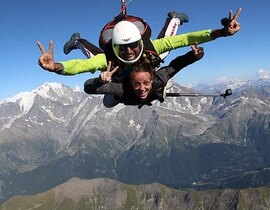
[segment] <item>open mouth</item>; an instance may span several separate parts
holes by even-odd
[[[127,54],[126,57],[126,59],[131,60],[129,59],[134,59],[134,55],[132,54]]]
[[[141,92],[138,94],[140,98],[146,98],[147,96],[147,91],[142,91],[144,92]]]

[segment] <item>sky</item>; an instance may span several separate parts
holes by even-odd
[[[85,80],[98,76],[99,72],[93,74],[87,73],[71,76],[58,75],[41,69],[38,65],[38,59],[41,54],[36,42],[40,40],[47,50],[49,41],[54,40],[54,56],[56,61],[63,61],[73,59],[85,59],[84,55],[78,50],[74,50],[68,55],[63,54],[63,45],[74,32],[79,32],[82,37],[97,45],[99,33],[103,26],[120,12],[121,0],[78,0],[74,1],[52,0],[41,1],[33,0],[0,0],[0,22],[1,26],[0,37],[0,57],[1,61],[0,70],[1,74],[0,81],[0,101],[13,96],[21,92],[29,92],[47,82],[58,82],[74,88],[80,87],[82,89]],[[270,1],[262,0],[203,0],[199,1],[191,0],[127,0],[127,14],[142,17],[148,22],[152,29],[152,39],[156,38],[165,21],[168,11],[177,11],[186,13],[190,20],[179,28],[178,34],[207,29],[216,29],[221,28],[220,19],[228,16],[230,9],[235,13],[240,6],[242,11],[238,20],[241,25],[240,31],[232,37],[221,38],[201,45],[205,51],[205,55],[202,60],[185,68],[174,77],[174,81],[184,85],[200,83],[214,83],[222,79],[227,78],[244,80],[255,79],[260,75],[270,76],[269,46],[270,29],[269,18]],[[189,51],[190,46],[172,51],[165,61],[164,66],[173,58]]]

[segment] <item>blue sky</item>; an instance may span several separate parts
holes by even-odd
[[[78,50],[66,55],[61,51],[64,44],[73,32],[80,32],[81,36],[91,41],[97,45],[99,33],[104,25],[120,12],[120,0],[79,0],[73,1],[53,0],[41,1],[31,0],[27,1],[1,0],[0,4],[1,42],[1,49],[0,53],[1,61],[0,69],[1,73],[0,84],[0,100],[10,97],[18,93],[32,90],[47,82],[60,82],[73,88],[78,85],[82,87],[85,80],[99,74],[86,73],[74,76],[62,76],[42,70],[37,63],[40,52],[35,41],[40,40],[47,50],[49,40],[54,40],[54,55],[56,61],[61,61],[78,58],[84,58],[83,54]],[[204,0],[200,1],[182,0],[133,0],[127,4],[127,14],[143,17],[152,27],[152,39],[157,36],[164,22],[169,11],[182,11],[189,15],[190,21],[179,29],[178,34],[199,30],[221,28],[220,19],[228,15],[230,8],[235,12],[241,6],[242,12],[239,18],[241,29],[234,37],[222,38],[203,44],[205,55],[202,60],[186,68],[175,76],[175,81],[182,84],[214,82],[223,77],[243,79],[254,79],[259,70],[270,71],[269,52],[269,36],[270,2],[263,0],[254,1],[248,0]],[[176,56],[186,52],[191,48],[187,47],[172,51],[165,64]]]

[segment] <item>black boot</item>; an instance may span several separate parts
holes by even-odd
[[[178,18],[180,21],[180,25],[182,25],[184,23],[189,22],[189,17],[184,13],[173,12],[169,12],[168,15],[169,17],[174,18]]]
[[[77,46],[75,42],[80,39],[80,34],[78,33],[74,33],[70,38],[70,40],[66,42],[63,48],[63,50],[66,55],[70,53],[70,51],[75,50],[73,49],[77,49]]]

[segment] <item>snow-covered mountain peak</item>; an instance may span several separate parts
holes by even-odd
[[[229,88],[233,90],[234,90],[242,86],[246,85],[247,81],[245,81],[237,79],[225,77],[221,77],[223,78],[219,78],[217,82],[214,84],[212,84],[212,86],[220,88],[220,87]]]
[[[49,83],[47,82],[35,89],[30,92],[23,92],[19,93],[12,97],[6,99],[1,102],[1,104],[14,103],[18,104],[20,106],[20,110],[23,114],[27,114],[27,113],[35,102],[35,97],[38,95],[45,99],[52,98],[61,98],[66,95],[65,94],[66,90],[72,92],[72,89],[59,83]]]
[[[1,102],[1,104],[11,103],[15,103],[19,104],[20,110],[23,114],[25,114],[29,111],[32,106],[33,105],[36,94],[32,92],[22,92],[12,97],[8,98]]]
[[[51,97],[50,92],[52,91],[58,95],[60,97],[64,95],[64,92],[63,92],[66,87],[62,84],[54,82],[55,83],[49,83],[47,82],[45,83],[33,91],[34,92],[41,96],[41,97],[45,98],[49,98]]]

